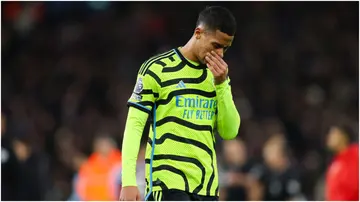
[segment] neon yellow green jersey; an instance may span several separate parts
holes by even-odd
[[[148,121],[146,117],[150,117],[151,126],[146,153],[146,172],[147,192],[169,189],[176,189],[201,195],[212,196],[218,196],[218,179],[214,132],[216,128],[224,139],[233,139],[237,134],[240,123],[240,117],[233,102],[229,83],[229,79],[219,85],[214,85],[214,78],[210,70],[203,65],[199,65],[186,59],[177,48],[154,57],[145,62],[140,69],[134,91],[127,104],[135,109],[130,109],[125,132],[123,147],[123,186],[134,185],[134,157],[126,157],[137,151],[133,148],[128,148],[134,145],[138,149],[140,133]],[[137,135],[132,134],[130,127],[135,128]],[[133,166],[126,165],[128,163]]]

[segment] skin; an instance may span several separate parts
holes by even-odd
[[[336,127],[332,127],[329,132],[328,134],[326,143],[328,148],[333,152],[336,153],[338,153],[346,149],[349,143],[348,139],[346,137],[340,129]]]
[[[232,44],[234,37],[222,32],[219,30],[214,31],[206,29],[205,25],[199,25],[195,30],[193,36],[185,46],[180,50],[185,57],[193,61],[203,63],[201,64],[206,64],[209,69],[213,74],[215,79],[215,84],[220,84],[226,80],[228,72],[228,67],[227,63],[223,59],[224,55],[227,50]]]
[[[97,138],[94,143],[94,148],[95,152],[97,152],[104,156],[107,156],[110,152],[112,150],[117,147],[115,145],[110,138]]]
[[[180,51],[187,59],[207,65],[207,66],[214,76],[215,84],[218,85],[222,83],[226,80],[228,73],[228,67],[227,63],[223,59],[224,55],[226,51],[231,45],[234,37],[222,32],[218,30],[210,30],[206,29],[206,26],[200,24],[195,30],[193,36],[187,43]],[[138,201],[141,199],[139,190],[138,190],[137,186],[128,186],[122,188],[119,200],[122,201]]]
[[[288,159],[285,154],[282,147],[283,147],[284,141],[283,137],[278,135],[275,135],[267,142],[263,150],[263,156],[266,163],[271,169],[281,171],[287,168],[288,164],[289,164]]]
[[[237,139],[233,140],[225,141],[223,144],[225,160],[226,160],[228,164],[238,166],[240,166],[245,163],[246,159],[247,159],[246,155],[246,147],[243,141],[241,140],[235,140]]]
[[[19,160],[19,161],[23,162],[27,160],[30,156],[31,152],[31,148],[25,143],[21,141],[17,140],[15,140],[13,144],[14,150],[16,155]]]

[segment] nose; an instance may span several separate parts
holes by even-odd
[[[216,52],[222,59],[224,55],[224,49],[222,48],[220,48],[216,50]]]

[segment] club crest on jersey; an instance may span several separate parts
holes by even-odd
[[[143,89],[143,83],[142,78],[139,78],[135,86],[134,93],[136,94],[140,94]]]

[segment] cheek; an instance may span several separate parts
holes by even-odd
[[[201,49],[198,51],[204,54],[210,50],[212,46],[212,45],[207,42],[206,39],[203,39],[203,40],[200,44],[199,48]]]
[[[338,140],[336,136],[337,135],[332,135],[334,134],[330,135],[327,142],[329,146],[333,146],[336,145],[336,144]]]
[[[200,57],[204,59],[205,59],[206,54],[212,51],[211,50],[209,47],[205,47],[201,49],[203,50],[200,51]]]
[[[212,45],[207,45],[204,49],[205,53],[210,52],[214,49],[213,48]]]
[[[199,57],[202,61],[203,63],[207,62],[205,60],[206,52],[204,51],[202,51],[199,53]]]

